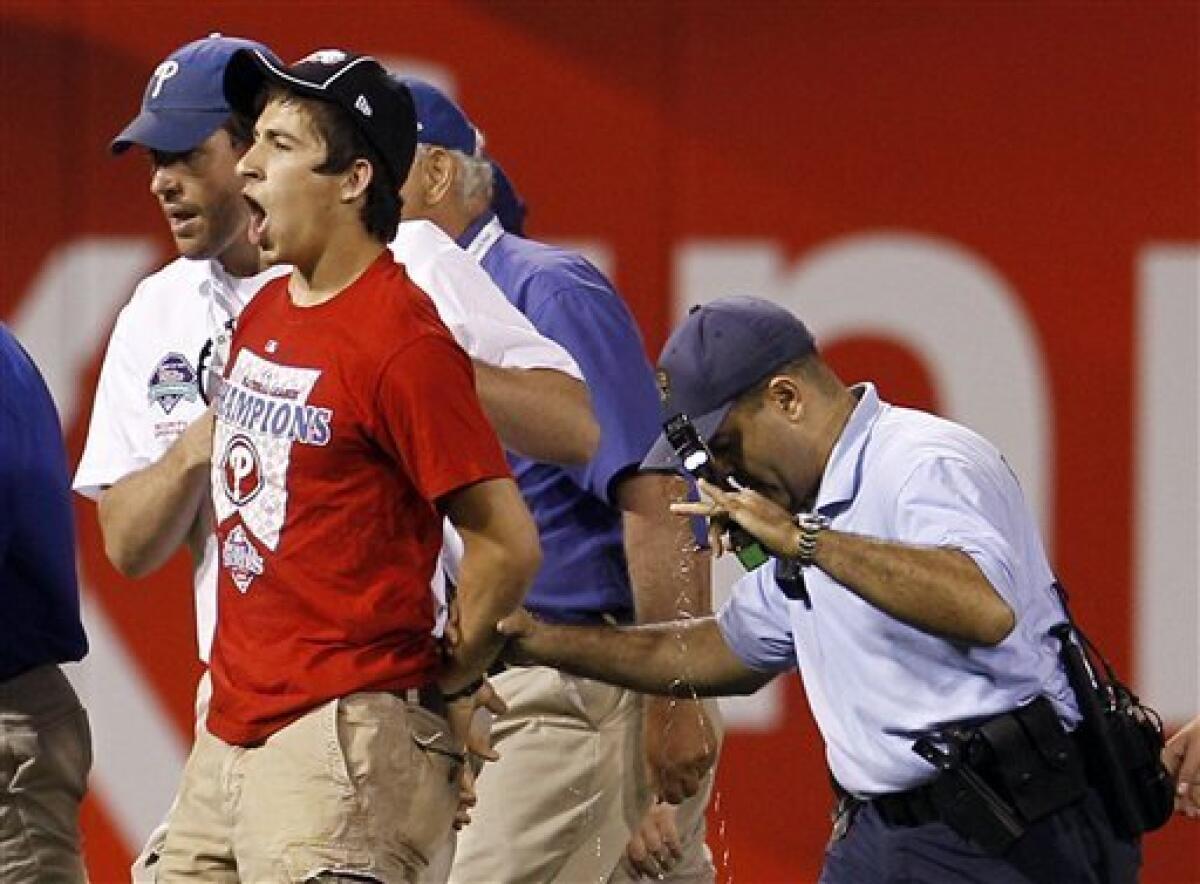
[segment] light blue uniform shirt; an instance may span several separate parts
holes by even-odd
[[[815,510],[830,518],[833,530],[910,544],[957,548],[968,554],[1016,614],[1015,629],[996,647],[969,646],[925,633],[880,611],[814,566],[804,570],[811,605],[785,597],[774,580],[772,563],[744,576],[717,617],[725,640],[745,665],[764,672],[798,668],[815,717],[826,742],[829,767],[841,786],[863,798],[904,790],[931,779],[934,769],[912,751],[913,741],[951,724],[1009,711],[1042,695],[1050,699],[1069,728],[1079,721],[1074,699],[1058,659],[1058,643],[1047,631],[1064,618],[1037,527],[1012,472],[994,447],[972,431],[935,416],[881,402],[872,384],[854,388],[860,399],[832,453],[819,488]]]

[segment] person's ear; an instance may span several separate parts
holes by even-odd
[[[769,381],[764,394],[767,403],[782,414],[786,419],[794,421],[800,417],[803,409],[803,393],[795,378],[785,373],[774,377]]]
[[[355,159],[343,174],[341,190],[342,201],[347,203],[354,202],[367,191],[375,173],[371,163],[366,159],[361,157]]]
[[[423,184],[424,198],[427,205],[436,205],[446,199],[451,193],[459,173],[455,159],[448,150],[432,146],[425,154],[423,166],[424,177]]]

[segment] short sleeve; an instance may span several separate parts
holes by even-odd
[[[508,477],[510,473],[499,442],[478,401],[471,364],[462,350],[446,337],[428,333],[400,350],[385,363],[379,378],[376,397],[381,443],[402,462],[418,491],[428,502],[435,503],[446,494],[486,479]]]
[[[128,315],[128,306],[119,317],[104,358],[93,406],[87,439],[73,482],[74,491],[95,500],[103,488],[111,485],[130,473],[147,466],[156,460],[159,451],[148,431],[144,415],[147,378],[139,375],[134,350],[123,328]]]
[[[531,305],[530,318],[541,333],[563,345],[579,365],[590,393],[593,409],[602,432],[597,453],[586,466],[567,470],[579,485],[597,497],[613,505],[614,480],[638,467],[660,432],[661,410],[652,370],[646,356],[642,339],[630,313],[617,294],[599,281],[584,281],[555,291]]]
[[[962,457],[936,456],[921,460],[899,489],[896,509],[896,539],[906,543],[959,549],[971,557],[996,591],[1011,605],[1017,602],[1017,572],[1013,547],[1008,538],[1021,537],[1019,526],[1012,524],[1012,514],[1023,510],[1021,494],[1015,478],[997,455],[994,463],[982,463]]]
[[[745,575],[733,587],[731,596],[716,615],[718,626],[727,644],[737,657],[749,668],[765,672],[778,672],[796,668],[797,660],[787,600],[773,580],[771,565],[764,565]]]

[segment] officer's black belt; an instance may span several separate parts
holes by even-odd
[[[1048,703],[1043,698],[1026,707],[996,716],[979,727],[992,735],[1025,734],[1025,739],[1005,739],[1006,747],[1003,759],[993,759],[993,763],[977,767],[973,761],[964,759],[963,764],[974,769],[985,784],[1011,799],[1028,812],[1025,818],[1036,818],[1080,796],[1084,785],[1082,778],[1082,749],[1079,732],[1065,733]],[[947,819],[945,804],[947,784],[940,782],[947,772],[940,772],[927,782],[904,791],[877,796],[868,800],[856,799],[834,782],[834,788],[840,800],[855,805],[873,805],[886,825],[896,827],[914,827],[940,821],[949,823],[954,827],[958,820]],[[1048,781],[1058,795],[1046,796],[1016,794],[1025,787],[1045,778],[1047,770],[1062,772],[1068,778],[1064,785],[1057,780]],[[1040,771],[1047,761],[1052,767]]]
[[[877,797],[870,802],[875,808],[884,822],[893,827],[912,827],[924,825],[941,820],[941,816],[930,796],[930,788],[927,784],[901,792],[889,794]]]

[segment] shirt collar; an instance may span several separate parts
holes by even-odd
[[[859,400],[835,444],[825,468],[820,485],[814,510],[819,511],[835,504],[850,501],[856,496],[861,480],[861,461],[866,444],[875,423],[886,406],[880,399],[874,384],[867,382],[852,387]]]
[[[456,243],[478,261],[482,259],[504,232],[496,215],[489,211],[473,221],[456,240]]]
[[[235,317],[257,291],[268,281],[285,273],[286,269],[277,265],[269,267],[250,277],[236,277],[231,274],[215,259],[204,260],[207,270],[207,285],[200,286],[202,293],[218,301],[225,310]]]

